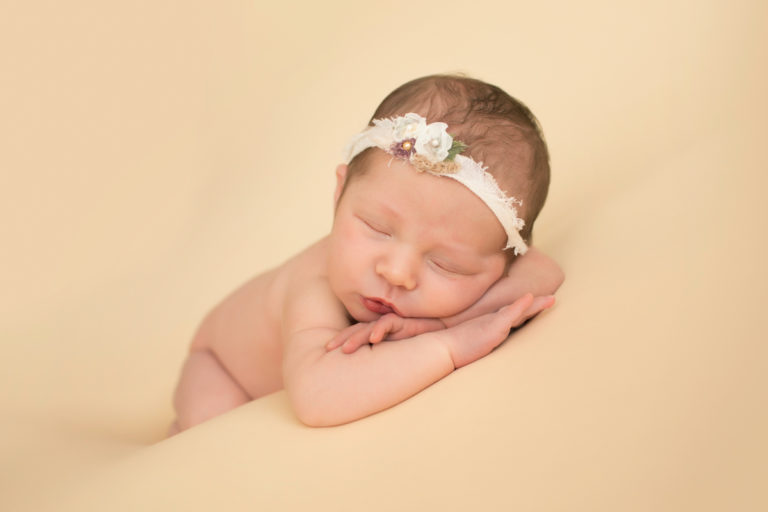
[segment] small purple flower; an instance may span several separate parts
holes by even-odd
[[[397,142],[393,143],[390,149],[390,153],[398,158],[406,160],[410,159],[411,154],[415,151],[415,146],[416,138],[410,138]]]

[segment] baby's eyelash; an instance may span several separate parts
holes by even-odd
[[[452,274],[462,275],[463,273],[459,271],[453,267],[433,259],[432,258],[431,263],[436,267],[444,272]]]
[[[370,229],[380,234],[384,235],[389,236],[390,232],[389,234],[385,229],[378,226],[374,225],[367,221],[361,218],[360,217],[361,222],[367,226]]]
[[[430,264],[435,267],[441,272],[452,275],[457,276],[471,276],[476,274],[477,272],[469,267],[463,266],[457,266],[451,263],[450,263],[432,258],[428,259]]]

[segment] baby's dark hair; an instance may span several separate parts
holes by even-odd
[[[413,112],[425,117],[428,122],[442,121],[448,124],[448,133],[468,146],[464,154],[485,165],[507,195],[520,199],[523,203],[517,214],[526,222],[520,236],[530,244],[533,225],[546,200],[550,178],[549,154],[538,120],[526,106],[496,86],[462,75],[432,75],[413,80],[397,88],[384,99],[370,120],[398,116]],[[364,161],[370,149],[356,156],[349,164],[348,179],[365,169]]]

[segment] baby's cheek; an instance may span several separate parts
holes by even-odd
[[[458,283],[451,295],[454,298],[453,305],[455,309],[455,314],[468,308],[478,301],[490,287],[493,283],[488,283],[484,280],[473,279]]]
[[[433,294],[432,299],[427,301],[430,304],[431,314],[425,316],[437,318],[451,316],[456,314],[466,309],[479,299],[482,293],[478,294],[475,287],[463,286],[457,283],[451,283],[451,285],[438,287]]]

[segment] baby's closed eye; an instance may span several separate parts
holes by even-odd
[[[365,227],[374,232],[386,236],[391,236],[390,230],[385,226],[373,220],[361,217],[357,217],[362,223]]]
[[[446,274],[450,275],[465,276],[472,275],[475,273],[452,261],[442,258],[432,257],[428,259],[429,264],[437,271]]]

